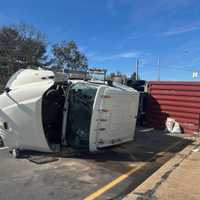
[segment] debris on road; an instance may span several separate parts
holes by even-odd
[[[180,134],[181,133],[181,129],[179,123],[175,120],[173,118],[169,118],[169,116],[166,121],[166,128],[168,132],[176,134]]]

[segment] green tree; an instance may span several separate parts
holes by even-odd
[[[33,68],[38,67],[43,65],[46,60],[45,54],[46,52],[46,46],[44,38],[40,31],[31,26],[26,25],[22,24],[15,26],[4,26],[0,28],[0,63],[1,85],[4,85],[8,78],[15,72],[21,68]]]
[[[127,76],[126,75],[121,73],[120,71],[116,71],[116,73],[112,72],[111,71],[110,75],[107,76],[107,80],[111,80],[116,81],[117,80],[121,80],[121,83],[125,84],[127,81]]]
[[[115,75],[121,77],[123,76],[121,72],[120,71],[116,71]]]
[[[111,78],[115,77],[115,73],[113,72],[111,72],[110,75]]]
[[[58,68],[62,68],[72,70],[86,71],[88,67],[88,61],[85,55],[80,52],[75,42],[73,41],[68,41],[70,42],[63,41],[63,42],[55,44],[52,49],[53,55],[53,61],[54,67]]]
[[[43,61],[45,61],[46,57],[44,56],[46,51],[46,47],[44,39],[42,35],[39,31],[32,27],[24,25],[21,25],[17,26],[5,26],[0,29],[0,66],[7,67],[10,74],[21,68],[29,68],[41,66],[43,65]]]
[[[137,76],[136,72],[133,72],[130,78],[130,79],[134,81],[138,78],[135,77]],[[140,79],[139,76],[138,79]]]

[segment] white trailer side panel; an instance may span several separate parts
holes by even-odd
[[[106,88],[102,97],[101,103],[99,111],[99,117],[97,131],[98,129],[97,140],[97,146],[100,147],[110,146],[114,144],[117,144],[133,140],[135,132],[137,114],[138,112],[139,97],[139,93],[135,92],[131,92],[125,91],[119,89],[111,88]]]

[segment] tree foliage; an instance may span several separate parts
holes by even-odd
[[[53,62],[54,66],[58,68],[62,68],[72,70],[86,71],[88,67],[88,61],[85,55],[80,52],[75,42],[73,41],[68,41],[70,42],[63,41],[65,42],[58,43],[54,45],[52,50],[54,58],[53,57]]]
[[[137,79],[136,75],[137,76],[136,72],[133,72],[130,78],[130,79],[134,81],[137,80]],[[140,77],[138,76],[138,80],[140,80]]]
[[[33,28],[23,25],[19,25],[21,26],[7,26],[1,28],[0,31],[0,66],[8,68],[10,72],[14,72],[19,69],[22,68],[29,68],[41,66],[42,64],[41,62],[45,60],[46,58],[44,55],[46,51],[46,46],[43,38],[40,32]]]
[[[113,78],[114,77],[121,77],[125,79],[127,79],[127,76],[121,72],[119,71],[115,71],[117,72],[111,72],[109,76],[109,77]]]
[[[110,75],[107,76],[107,80],[117,81],[117,80],[121,82],[123,84],[125,84],[127,80],[127,78],[126,74],[121,73],[123,72],[117,71],[115,72],[111,72]]]
[[[110,75],[111,78],[118,76],[116,77],[120,77],[125,76],[119,71],[115,71],[117,72],[111,72]]]
[[[0,84],[4,84],[5,81],[7,81],[8,77],[21,68],[33,68],[41,66],[42,64],[46,59],[45,55],[44,57],[46,51],[46,47],[44,38],[41,33],[33,27],[22,24],[21,25],[15,26],[4,26],[0,28],[0,69],[1,79]]]

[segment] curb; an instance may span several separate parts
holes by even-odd
[[[200,151],[200,140],[199,138],[186,147],[181,151],[177,153],[176,154],[176,155],[167,162],[159,169],[154,173],[146,180],[134,190],[126,196],[123,200],[134,200],[138,199],[143,200],[149,200],[154,194],[158,188],[170,175],[175,169],[179,167],[182,162],[186,159],[194,152]]]

